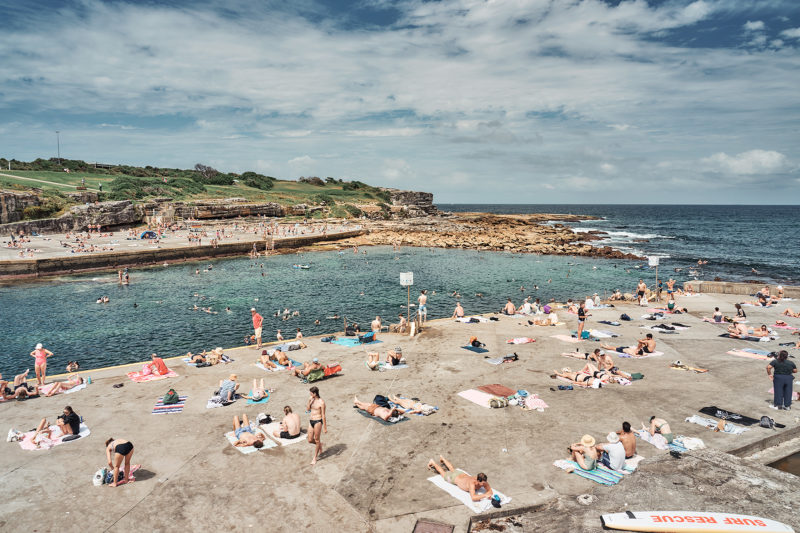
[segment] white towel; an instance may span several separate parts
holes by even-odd
[[[462,490],[456,486],[445,481],[439,474],[427,479],[429,481],[446,492],[466,506],[475,513],[479,513],[493,508],[489,499],[484,499],[477,502],[473,502],[469,493]],[[511,502],[511,498],[493,489],[494,494],[498,495],[501,500],[501,506]]]
[[[88,383],[84,382],[68,390],[63,391],[64,394],[68,394],[82,390],[86,388]]]
[[[265,433],[269,437],[273,439],[278,442],[282,446],[286,446],[300,442],[308,442],[304,435],[301,435],[293,439],[284,439],[279,437],[275,437],[273,434],[274,431],[280,431],[280,422],[271,422],[273,423],[259,425],[259,429]]]
[[[243,454],[247,454],[255,452],[260,450],[252,446],[240,447],[233,446]],[[278,444],[266,437],[263,442],[263,447],[259,449],[262,450],[267,449],[278,446]],[[224,435],[229,442],[232,446],[237,440],[233,431],[228,432]],[[260,429],[255,431],[261,432]]]

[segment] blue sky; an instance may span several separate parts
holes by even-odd
[[[255,170],[284,179],[313,175],[358,179],[371,184],[435,192],[436,202],[547,203],[800,203],[800,2],[789,0],[602,1],[598,0],[454,0],[431,1],[323,0],[205,2],[201,0],[129,1],[66,0],[57,2],[0,0],[0,156],[25,160],[56,155],[55,130],[60,130],[62,156],[90,161],[191,168],[198,161],[228,171]]]

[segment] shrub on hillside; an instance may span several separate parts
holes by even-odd
[[[335,201],[331,195],[327,194],[318,194],[311,198],[312,202],[319,205],[325,205],[330,206],[335,205]]]
[[[362,216],[363,215],[363,211],[356,206],[355,206],[351,204],[346,204],[343,206],[347,213],[351,216],[357,218]]]
[[[300,177],[297,182],[303,183],[312,184],[311,185],[324,187],[325,186],[325,182],[318,177]]]
[[[166,183],[160,178],[155,178],[123,176],[119,176],[112,181],[109,187],[110,191],[109,197],[114,200],[137,199],[160,196],[181,197],[188,195],[203,193],[207,190],[202,184],[190,179],[182,178],[167,179]]]
[[[247,186],[263,190],[271,190],[274,186],[275,178],[274,178],[253,172],[248,171],[243,173],[239,178],[241,183]]]
[[[23,209],[23,219],[29,220],[34,219],[49,218],[57,215],[69,206],[74,204],[75,202],[58,191],[50,189],[46,189],[41,192],[42,203],[38,206],[30,206]]]

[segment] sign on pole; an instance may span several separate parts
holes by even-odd
[[[409,286],[413,285],[413,272],[401,272],[400,275],[400,282],[401,286]]]
[[[648,256],[648,265],[651,267],[655,267],[659,265],[659,256]]]

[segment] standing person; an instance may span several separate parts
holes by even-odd
[[[35,371],[38,385],[44,385],[45,383],[47,363],[47,358],[54,355],[51,351],[44,349],[42,344],[38,343],[33,351],[29,354],[35,358]]]
[[[256,349],[262,349],[262,333],[263,317],[257,312],[255,308],[251,308],[251,313],[253,322],[254,332],[257,344]]]
[[[638,303],[640,306],[643,305],[643,301],[645,298],[647,287],[643,279],[640,279],[637,288],[637,293]]]
[[[577,338],[580,340],[582,337],[582,333],[584,329],[586,317],[592,315],[586,313],[585,306],[585,302],[581,302],[579,306],[577,314],[578,314],[578,321]]]
[[[788,352],[782,349],[778,354],[777,358],[773,359],[766,367],[767,374],[773,382],[773,391],[774,395],[773,404],[770,408],[777,409],[790,410],[793,391],[792,387],[793,383],[793,374],[797,372],[797,368],[794,362],[788,360]]]
[[[425,322],[427,319],[427,291],[422,289],[420,295],[418,298],[418,314],[422,322]]]
[[[382,328],[382,324],[380,316],[376,316],[376,318],[372,321],[371,326],[371,331],[378,333],[380,332]]]
[[[113,475],[111,486],[116,487],[118,483],[118,475],[122,461],[125,461],[123,478],[118,484],[122,484],[133,481],[130,478],[130,471],[131,459],[134,447],[132,443],[124,439],[117,439],[109,438],[106,442],[106,451],[108,462],[108,466],[112,469]]]
[[[320,397],[318,387],[314,386],[310,388],[310,396],[307,405],[307,411],[309,415],[308,442],[316,445],[314,455],[310,464],[313,465],[317,462],[318,457],[322,450],[321,435],[322,432],[327,433],[326,408],[325,402]]]

